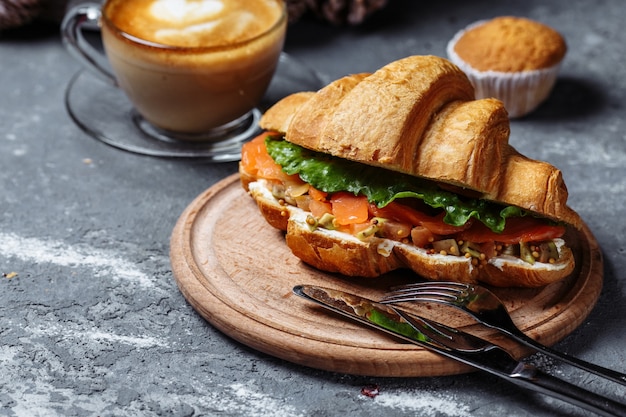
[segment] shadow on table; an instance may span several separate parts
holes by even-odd
[[[601,351],[607,347],[600,346],[597,341],[614,339],[612,335],[616,333],[622,335],[626,332],[626,324],[623,319],[626,315],[626,304],[624,300],[626,293],[625,278],[624,274],[618,271],[607,256],[603,256],[604,268],[603,286],[597,303],[581,326],[563,340],[570,346],[570,353],[574,355],[583,355],[586,350],[595,349]],[[606,352],[608,356],[602,359],[601,365],[606,366],[615,365],[617,371],[626,372],[626,365],[618,360],[613,364],[606,363],[613,358]]]
[[[520,120],[526,120],[539,121],[543,119],[553,121],[573,119],[583,117],[602,112],[606,108],[607,104],[605,93],[600,86],[587,79],[568,77],[561,77],[557,81],[551,94],[546,101],[539,106],[536,110]]]

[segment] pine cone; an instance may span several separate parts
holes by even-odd
[[[361,23],[370,15],[374,12],[386,6],[388,0],[306,0],[309,7],[317,16],[333,24],[338,25],[348,24],[351,25],[357,25]]]
[[[293,23],[300,19],[307,11],[308,7],[307,0],[287,0],[286,2],[289,19],[289,23]]]
[[[387,4],[387,0],[286,0],[289,17],[289,21],[292,23],[298,20],[308,11],[313,12],[317,17],[336,25],[342,25],[346,24],[353,25],[357,25],[363,22],[369,15],[382,8]]]
[[[0,30],[10,29],[25,25],[39,16],[43,7],[43,0],[3,0],[0,4]]]

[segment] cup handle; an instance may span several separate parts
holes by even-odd
[[[91,30],[93,32],[100,32],[101,5],[88,3],[79,5],[69,9],[65,15],[61,25],[61,34],[63,42],[67,50],[87,69],[106,82],[116,87],[118,86],[116,78],[103,62],[106,61],[105,54],[88,42],[83,33],[83,29]]]

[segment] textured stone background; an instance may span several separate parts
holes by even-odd
[[[218,180],[236,171],[236,163],[212,165],[144,157],[113,149],[88,137],[72,123],[62,103],[67,83],[80,67],[62,47],[56,25],[47,23],[0,34],[0,273],[17,275],[0,278],[0,416],[107,416],[120,415],[292,417],[301,416],[523,416],[586,415],[557,401],[523,392],[494,378],[480,374],[435,378],[375,378],[328,373],[293,365],[249,349],[211,328],[187,303],[175,285],[168,260],[169,235],[179,215],[195,197]],[[552,162],[562,170],[569,189],[571,206],[582,215],[604,250],[606,264],[605,283],[600,302],[583,325],[556,347],[583,358],[625,370],[626,308],[624,195],[626,182],[626,59],[624,55],[626,10],[620,0],[528,2],[443,0],[435,2],[391,0],[388,8],[359,28],[337,28],[307,19],[290,28],[286,51],[330,80],[353,72],[372,71],[391,61],[412,54],[445,55],[445,43],[458,29],[475,20],[506,14],[526,16],[552,25],[566,37],[570,48],[558,83],[549,101],[530,117],[512,122],[511,143],[527,155]],[[625,398],[624,388],[586,376],[540,356],[533,358],[548,370],[610,396]],[[381,393],[374,399],[361,395],[361,387],[377,383]]]

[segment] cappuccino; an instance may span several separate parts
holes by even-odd
[[[110,2],[105,6],[104,13],[119,30],[141,39],[160,44],[182,47],[214,47],[230,45],[247,41],[262,34],[271,28],[281,17],[283,11],[280,2],[273,0],[119,0]]]
[[[241,118],[259,103],[273,76],[284,41],[286,26],[285,6],[280,0],[110,0],[103,5],[101,27],[104,46],[118,84],[125,92],[141,115],[152,124],[164,130],[189,134],[199,134]]]

